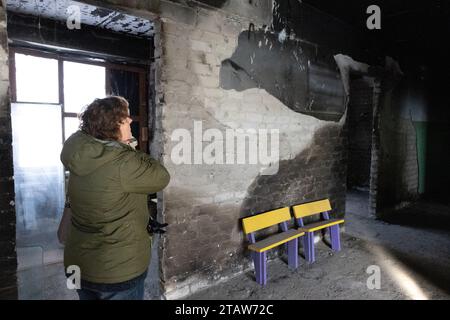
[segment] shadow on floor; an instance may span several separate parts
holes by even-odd
[[[430,229],[450,232],[450,206],[443,205],[429,202],[419,202],[393,212],[386,213],[380,218],[384,221],[393,224],[423,229]]]
[[[346,195],[346,213],[351,213],[363,217],[369,217],[369,191],[365,190],[349,189]]]

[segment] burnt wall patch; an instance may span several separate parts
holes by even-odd
[[[220,86],[224,89],[241,91],[252,88],[264,89],[282,102],[293,111],[313,116],[321,120],[338,121],[345,111],[345,95],[339,72],[331,55],[326,59],[317,59],[317,49],[314,45],[295,40],[280,38],[278,34],[263,29],[255,31],[244,31],[239,35],[237,48],[230,58],[222,61],[220,73]]]
[[[241,212],[242,217],[259,213],[282,207],[303,203],[326,198],[330,199],[332,205],[334,217],[343,217],[345,211],[346,173],[347,146],[345,128],[335,124],[331,124],[320,129],[316,132],[309,147],[305,149],[292,159],[280,161],[278,174],[272,175],[260,175],[253,181],[247,191],[247,196],[242,203]]]

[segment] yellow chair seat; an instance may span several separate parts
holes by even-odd
[[[290,230],[280,233],[274,235],[257,242],[248,246],[249,250],[259,252],[263,252],[275,247],[304,235],[304,232],[297,229],[290,229]]]
[[[326,220],[313,223],[307,225],[303,227],[298,228],[299,231],[306,232],[312,232],[326,228],[334,225],[343,223],[345,221],[342,219],[328,219],[330,220]]]

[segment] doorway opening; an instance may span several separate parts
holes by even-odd
[[[56,6],[54,1],[47,0],[39,2],[40,10],[17,1],[7,0],[8,34],[10,42],[11,117],[13,134],[13,153],[15,188],[16,226],[16,239],[18,266],[19,299],[77,299],[75,291],[67,289],[63,266],[63,246],[58,243],[56,233],[63,210],[68,173],[60,162],[60,153],[64,141],[79,128],[78,116],[83,108],[95,99],[111,95],[119,95],[128,99],[132,121],[132,134],[138,141],[138,149],[150,153],[150,146],[158,143],[153,141],[155,120],[148,116],[154,114],[154,78],[152,74],[153,52],[153,21],[108,9],[71,1],[64,5],[78,5],[81,9],[81,30],[69,30],[66,25],[64,6]],[[160,296],[158,252],[156,243],[152,249],[152,262],[146,282],[146,297],[155,298]],[[149,200],[150,205],[156,203],[156,195],[152,195]]]
[[[359,215],[366,218],[373,217],[372,207],[371,203],[376,202],[374,189],[376,168],[374,144],[374,111],[375,107],[374,90],[374,79],[370,77],[357,77],[353,76],[350,85],[350,100],[348,108],[347,121],[348,158],[347,167],[347,184],[346,207],[347,213]]]

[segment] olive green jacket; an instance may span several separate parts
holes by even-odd
[[[72,222],[64,253],[64,264],[66,268],[70,265],[78,265],[81,271],[81,279],[97,283],[117,283],[129,280],[144,273],[150,263],[151,239],[146,229],[149,217],[147,205],[147,194],[162,190],[169,182],[170,176],[163,166],[145,154],[119,142],[99,140],[79,131],[68,138],[63,147],[60,159],[70,172],[68,191],[72,212]]]

